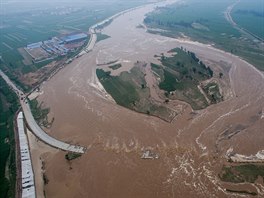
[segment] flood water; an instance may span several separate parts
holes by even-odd
[[[75,60],[44,84],[40,89],[45,92],[38,99],[51,109],[50,116],[56,118],[48,133],[61,140],[86,146],[88,150],[83,156],[69,163],[64,158],[65,153],[61,152],[48,156],[46,162],[46,171],[49,182],[45,187],[46,197],[138,197],[150,198],[185,197],[231,197],[224,190],[224,184],[219,181],[218,174],[226,160],[224,156],[229,147],[233,147],[235,152],[249,155],[263,149],[264,135],[260,136],[264,127],[261,115],[264,110],[264,84],[263,75],[251,66],[239,58],[209,46],[194,42],[178,40],[148,33],[145,29],[136,27],[143,22],[144,16],[156,6],[148,5],[117,17],[103,32],[111,37],[97,43],[93,51]],[[95,76],[96,65],[117,60],[123,65],[123,70],[129,70],[137,60],[147,62],[156,61],[154,55],[166,52],[174,47],[182,47],[196,53],[198,57],[210,63],[214,63],[216,67],[221,67],[223,62],[231,67],[229,74],[225,76],[230,87],[228,100],[199,111],[192,111],[189,105],[182,102],[176,102],[182,109],[182,113],[169,123],[157,118],[137,113],[117,105],[105,92]],[[220,142],[216,141],[223,131],[239,125],[244,125],[243,130],[232,138]],[[148,148],[157,154],[160,158],[151,160],[141,159],[142,152]],[[260,186],[252,186],[260,190],[260,196],[264,194]]]

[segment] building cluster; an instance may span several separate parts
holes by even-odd
[[[82,46],[84,42],[87,38],[87,34],[83,33],[75,33],[77,34],[72,34],[60,37],[52,37],[52,38],[48,40],[30,44],[28,45],[24,48],[32,58],[33,62],[38,62],[42,61],[46,59],[51,59],[60,56],[64,56],[71,52],[75,51],[76,49],[77,48]]]
[[[17,120],[18,131],[19,139],[20,150],[21,160],[22,180],[22,198],[35,198],[36,196],[35,189],[34,176],[31,159],[30,156],[30,152],[27,137],[25,133],[23,118],[23,114],[21,111],[18,115]]]

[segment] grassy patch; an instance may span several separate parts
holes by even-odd
[[[54,120],[54,117],[50,123],[48,120],[48,115],[50,111],[50,109],[48,108],[43,108],[42,103],[40,105],[37,100],[38,99],[34,99],[29,102],[30,106],[33,116],[37,122],[40,126],[45,126],[43,127],[49,128],[52,124]]]
[[[81,157],[82,154],[78,153],[74,153],[70,152],[65,155],[65,159],[69,161],[73,160],[79,157]]]
[[[160,104],[154,103],[156,102],[151,101],[149,88],[146,85],[145,76],[140,67],[135,66],[128,72],[123,72],[118,76],[111,76],[110,73],[105,71],[101,69],[97,69],[96,73],[100,81],[104,87],[107,92],[112,96],[116,103],[127,108],[134,110],[138,112],[159,117],[167,121],[171,121],[175,115],[171,112],[173,111]]]
[[[132,108],[133,108],[136,102],[139,101],[139,96],[136,90],[136,88],[134,84],[130,81],[129,80],[125,80],[125,78],[129,77],[129,73],[121,73],[121,76],[112,76],[111,77],[110,72],[105,72],[105,71],[101,69],[97,69],[96,72],[99,79],[108,93],[110,93],[116,102],[118,104],[125,107]]]
[[[112,69],[112,70],[116,70],[122,67],[122,65],[120,64],[116,64],[108,67]]]
[[[164,70],[164,79],[159,85],[160,89],[162,89],[168,92],[171,92],[177,90],[182,90],[183,88],[183,83],[179,82],[178,81],[176,77],[171,73],[166,70]]]
[[[111,37],[105,34],[99,33],[97,33],[97,42],[99,42],[106,39],[110,38]]]
[[[169,51],[173,55],[170,57],[160,56],[160,59],[162,66],[151,63],[151,67],[155,74],[159,76],[160,79],[159,88],[165,91],[165,95],[171,99],[177,99],[182,100],[187,102],[191,105],[193,109],[200,109],[205,108],[208,104],[205,98],[199,90],[198,87],[199,83],[207,79],[209,79],[213,76],[213,72],[210,67],[207,67],[203,62],[198,59],[194,53],[178,48]]]
[[[224,166],[219,176],[222,181],[236,183],[242,183],[247,182],[254,183],[260,175],[264,180],[264,165],[246,164],[245,165],[229,166]]]

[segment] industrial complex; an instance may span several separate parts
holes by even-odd
[[[28,45],[24,48],[31,57],[33,62],[36,63],[46,60],[51,59],[53,59],[59,56],[64,56],[68,54],[69,52],[73,52],[84,44],[86,40],[88,35],[84,33],[80,32],[82,33],[77,33],[66,35],[59,37],[53,37],[49,40],[32,43]]]

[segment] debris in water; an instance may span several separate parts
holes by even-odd
[[[145,150],[142,155],[141,158],[142,159],[158,159],[159,158],[158,154],[155,153],[149,150]]]

